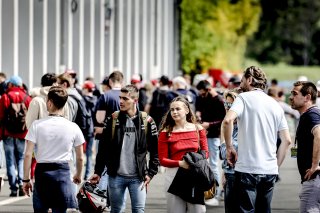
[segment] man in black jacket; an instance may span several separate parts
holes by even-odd
[[[109,190],[111,209],[112,212],[120,212],[125,195],[127,187],[131,198],[132,212],[144,212],[147,188],[148,185],[153,176],[157,174],[159,164],[157,143],[158,141],[158,134],[156,124],[150,116],[143,118],[142,114],[137,108],[138,98],[138,89],[132,85],[127,85],[121,89],[120,96],[120,112],[115,114],[108,118],[103,133],[102,141],[100,141],[96,159],[95,174],[89,179],[93,183],[99,182],[101,174],[107,165],[109,178]],[[150,154],[148,166],[146,156],[148,151]],[[143,119],[147,119],[147,125],[145,128],[145,123]],[[116,122],[112,125],[115,118]]]

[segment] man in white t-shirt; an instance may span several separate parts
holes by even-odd
[[[267,81],[265,73],[258,67],[250,66],[244,72],[240,86],[244,93],[240,94],[233,104],[231,108],[227,113],[223,122],[223,133],[226,141],[228,162],[231,165],[235,165],[235,181],[234,185],[238,200],[237,207],[239,208],[237,212],[271,212],[271,203],[274,185],[278,175],[278,170],[284,159],[289,145],[291,144],[291,140],[286,119],[283,110],[275,100],[267,95],[264,91],[267,85]],[[235,119],[237,119],[238,127],[238,154],[235,150],[232,144],[231,137],[233,125]],[[278,132],[282,142],[277,153],[277,136]]]
[[[33,208],[35,212],[47,212],[50,207],[53,212],[66,212],[67,208],[77,208],[77,202],[70,177],[70,171],[68,162],[72,160],[72,149],[75,148],[76,156],[76,171],[72,181],[78,185],[81,181],[81,176],[83,165],[83,144],[85,140],[80,128],[74,123],[63,117],[63,108],[68,98],[67,90],[59,86],[51,87],[47,96],[46,103],[49,116],[33,122],[25,138],[27,142],[24,163],[24,169],[23,190],[30,197],[30,191],[33,191]],[[32,154],[34,150],[37,163],[35,174],[35,181],[33,190],[30,180],[30,170]]]

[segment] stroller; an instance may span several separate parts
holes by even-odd
[[[98,188],[95,184],[91,184],[90,182],[85,182],[81,187],[78,192],[77,197],[80,212],[85,213],[99,213],[103,212],[105,208],[110,206],[108,195],[107,191],[103,191]]]

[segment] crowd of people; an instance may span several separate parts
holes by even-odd
[[[217,206],[220,200],[224,200],[225,212],[271,212],[271,204],[275,182],[280,180],[279,169],[290,147],[292,157],[296,157],[302,185],[300,196],[300,212],[309,212],[313,210],[320,210],[320,165],[320,110],[316,103],[320,93],[315,84],[309,81],[296,81],[292,87],[289,104],[284,99],[284,93],[274,78],[268,86],[266,74],[258,67],[252,66],[245,69],[242,74],[232,76],[229,80],[228,88],[215,88],[209,79],[201,80],[191,86],[188,76],[178,76],[171,79],[167,76],[162,76],[158,79],[150,82],[144,82],[141,75],[133,74],[130,84],[124,85],[125,80],[122,72],[117,69],[103,79],[98,87],[90,76],[80,87],[77,81],[77,73],[72,69],[58,75],[53,73],[44,74],[41,79],[41,87],[28,89],[19,76],[14,75],[7,79],[5,73],[0,73],[0,111],[1,137],[5,154],[6,170],[11,197],[32,195],[34,212],[65,212],[69,208],[78,209],[76,195],[78,191],[76,186],[85,181],[95,184],[101,192],[107,193],[111,212],[125,212],[127,196],[130,195],[132,212],[144,212],[148,186],[160,168],[164,168],[164,190],[167,203],[167,212],[206,212],[206,205]],[[204,200],[203,190],[195,189],[186,176],[193,166],[186,160],[190,153],[201,153],[201,159],[207,159],[216,181],[219,185],[213,198]],[[292,141],[286,117],[291,116],[296,122],[297,130],[294,144]],[[182,193],[172,193],[181,190],[173,184],[181,176],[186,189]],[[0,190],[4,178],[0,176]]]

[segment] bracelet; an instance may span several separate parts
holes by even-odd
[[[27,180],[22,180],[23,183],[29,183],[30,181],[30,179],[25,179]]]

